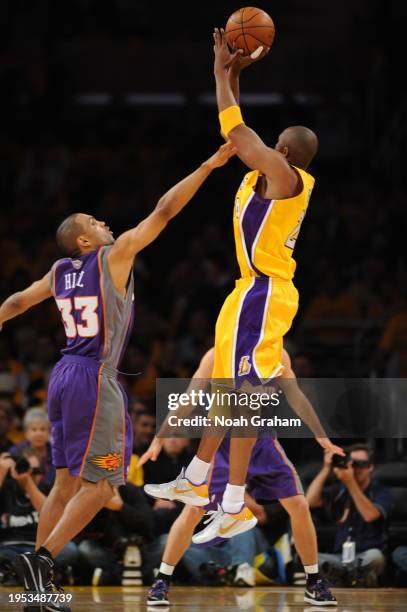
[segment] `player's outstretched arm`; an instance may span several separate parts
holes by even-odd
[[[298,385],[297,379],[295,374],[291,367],[291,360],[286,350],[284,348],[282,362],[284,366],[284,372],[280,381],[281,387],[289,404],[294,411],[309,428],[314,435],[318,443],[326,450],[338,455],[345,456],[343,449],[333,444],[327,436],[311,403],[302,391]]]
[[[256,132],[244,124],[238,103],[233,93],[229,71],[233,71],[233,65],[238,61],[240,53],[231,54],[228,48],[223,30],[216,29],[214,35],[214,49],[215,57],[214,70],[216,82],[216,94],[222,134],[236,147],[238,157],[251,169],[260,171],[272,180],[273,186],[276,196],[282,198],[291,196],[298,184],[298,175],[291,167],[283,155],[274,149],[266,146]]]
[[[235,153],[235,147],[229,143],[221,146],[217,152],[204,162],[192,173],[178,183],[162,196],[151,214],[134,228],[122,234],[116,241],[109,251],[109,262],[112,266],[115,262],[123,263],[123,260],[133,260],[136,254],[156,239],[166,226],[170,220],[178,214],[193,197],[214,169],[223,166]]]
[[[51,272],[49,272],[40,280],[35,282],[25,290],[16,293],[12,295],[4,301],[0,308],[0,330],[4,322],[5,322],[23,313],[33,306],[52,296],[51,287]]]

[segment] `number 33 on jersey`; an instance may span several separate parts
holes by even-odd
[[[133,312],[133,277],[131,273],[126,295],[122,297],[115,289],[109,271],[107,255],[110,247],[102,247],[98,250],[76,258],[65,258],[57,261],[52,268],[51,288],[63,322],[67,339],[66,347],[62,350],[62,354],[74,354],[92,358],[116,368],[126,347],[132,326]]]

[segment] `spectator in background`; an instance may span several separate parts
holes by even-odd
[[[49,336],[39,336],[33,363],[29,364],[28,375],[28,382],[26,390],[26,395],[30,406],[41,405],[46,401],[48,384],[49,378],[55,363],[58,357],[53,339]]]
[[[133,422],[134,424],[134,417],[140,413],[149,410],[148,406],[144,403],[136,399],[132,404],[131,409],[131,413]]]
[[[0,393],[8,397],[18,405],[23,404],[23,395],[21,389],[21,377],[23,369],[22,364],[12,358],[10,352],[9,347],[4,338],[0,338]]]
[[[126,351],[123,366],[123,370],[130,373],[139,375],[133,377],[126,377],[125,384],[130,396],[147,402],[155,398],[155,384],[157,373],[155,366],[157,343],[153,343],[152,351],[130,344]]]
[[[6,452],[13,446],[13,442],[7,437],[11,429],[13,424],[13,420],[12,405],[9,400],[0,400],[0,454]]]
[[[43,480],[41,475],[40,460],[34,448],[25,448],[20,459],[16,463],[7,452],[0,455],[0,515],[1,519],[0,540],[0,569],[4,572],[15,572],[14,561],[21,552],[34,552],[39,513],[50,490],[50,485]],[[66,568],[75,564],[78,556],[76,545],[71,542],[62,549],[56,559],[56,567],[63,575]]]
[[[131,419],[132,417],[134,435],[133,442],[133,453],[140,456],[146,451],[152,440],[155,434],[156,419],[154,414],[147,408],[144,410],[139,410],[135,413],[131,412]]]
[[[138,459],[143,454],[150,444],[155,434],[156,421],[155,416],[145,405],[140,402],[136,401],[131,408],[130,413],[133,425],[134,440],[133,445],[133,452],[130,463],[127,478],[128,482],[136,486],[142,486],[144,483],[144,472],[143,467],[138,467]]]
[[[392,509],[392,499],[390,491],[379,484],[371,481],[374,468],[372,453],[367,445],[355,444],[349,450],[349,459],[345,467],[334,467],[333,472],[340,483],[336,483],[324,489],[324,485],[331,473],[332,465],[332,454],[325,451],[323,468],[310,484],[306,496],[311,508],[324,508],[330,517],[337,525],[334,549],[331,554],[320,553],[319,560],[321,572],[326,574],[329,579],[347,584],[350,576],[349,569],[356,570],[356,579],[359,585],[377,586],[378,579],[385,569],[386,529],[386,521]],[[343,565],[342,560],[342,547],[347,540],[355,542],[355,556],[354,564]]]
[[[35,450],[41,462],[41,467],[44,481],[51,486],[55,478],[55,469],[52,463],[50,439],[50,423],[46,411],[41,408],[31,408],[26,413],[23,420],[23,424],[25,435],[25,441],[11,448],[9,453],[18,454],[30,447]]]

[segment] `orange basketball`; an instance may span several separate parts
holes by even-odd
[[[263,46],[267,53],[273,43],[275,35],[275,27],[272,18],[264,11],[255,7],[245,7],[234,12],[229,18],[226,25],[225,30],[226,39],[231,49],[243,49],[243,55],[251,55],[258,47]]]

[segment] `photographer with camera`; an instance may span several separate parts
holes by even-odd
[[[329,518],[337,524],[334,548],[331,554],[321,553],[319,559],[321,570],[331,581],[341,585],[377,586],[379,576],[385,569],[386,521],[392,509],[392,497],[390,491],[372,480],[374,466],[372,452],[366,444],[356,444],[349,448],[346,457],[333,456],[329,451],[325,451],[323,468],[310,484],[306,496],[311,508],[323,508],[327,511]],[[340,482],[324,487],[332,472]]]
[[[26,448],[21,455],[12,455],[3,452],[0,456],[0,571],[6,576],[15,574],[14,562],[18,555],[23,552],[34,551],[39,514],[51,487],[42,480],[43,477],[40,460],[35,450],[31,448]],[[76,545],[71,542],[61,551],[56,560],[58,569],[62,570],[76,562],[78,554]]]

